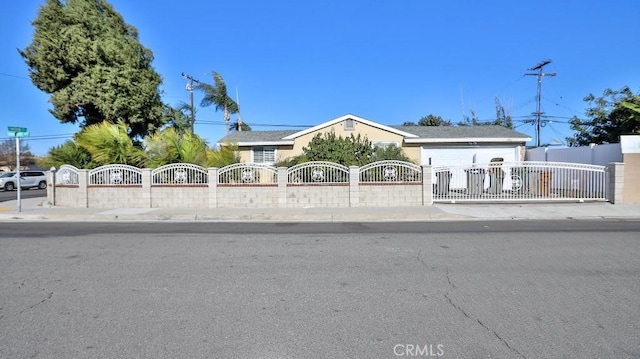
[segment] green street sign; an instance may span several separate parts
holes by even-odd
[[[7,136],[12,137],[25,137],[29,136],[29,133],[27,128],[8,126]]]

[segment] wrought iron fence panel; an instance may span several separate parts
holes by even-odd
[[[359,178],[361,183],[416,183],[422,183],[422,171],[421,167],[409,162],[390,160],[385,160],[371,163],[361,167],[359,170]]]
[[[93,169],[89,171],[89,185],[142,185],[142,173],[141,169],[129,165],[117,164],[112,164],[110,165],[106,165]]]
[[[182,163],[175,163],[162,166],[151,171],[152,185],[208,185],[208,174],[207,169],[194,164]]]
[[[287,183],[292,184],[322,184],[345,183],[349,183],[349,168],[346,166],[331,162],[319,161],[313,161],[296,165],[287,169]]]
[[[218,173],[218,180],[220,184],[249,185],[270,185],[277,184],[277,169],[272,166],[263,165],[252,163],[238,163],[221,168]]]
[[[55,176],[55,184],[72,185],[79,185],[79,169],[74,166],[65,164],[65,165],[60,166],[60,168],[56,171]]]
[[[444,167],[434,167],[432,173],[434,202],[479,201],[541,201],[556,200],[579,201],[602,201],[607,200],[607,179],[605,167],[585,164],[554,162],[542,162],[527,161],[523,162],[496,162],[466,166]]]

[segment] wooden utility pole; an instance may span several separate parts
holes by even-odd
[[[186,87],[187,89],[190,93],[190,107],[191,111],[190,132],[192,136],[194,134],[195,116],[194,101],[193,94],[194,86],[193,88],[193,83],[199,83],[200,81],[187,74],[183,73],[182,74],[183,77],[189,80],[189,82]]]

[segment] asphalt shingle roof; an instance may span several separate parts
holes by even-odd
[[[464,138],[470,137],[477,138],[521,138],[525,139],[531,137],[527,135],[498,125],[483,125],[481,126],[389,126],[399,130],[417,135],[420,138]]]
[[[300,131],[301,130],[275,130],[273,131],[246,131],[238,132],[236,131],[230,132],[224,137],[217,142],[245,142],[268,141],[277,141],[281,140],[285,137]]]

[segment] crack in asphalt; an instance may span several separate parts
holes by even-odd
[[[19,314],[21,314],[30,309],[32,309],[42,304],[51,298],[53,294],[53,292],[50,292],[47,297],[42,300],[39,302],[32,305],[28,308],[21,311],[20,312]]]
[[[527,358],[515,348],[510,345],[507,340],[503,338],[494,330],[490,328],[478,318],[470,316],[465,310],[455,303],[454,303],[449,294],[450,294],[451,290],[456,289],[455,285],[452,281],[450,277],[450,272],[448,266],[444,268],[447,281],[450,287],[444,295],[445,298],[450,305],[459,312],[467,318],[478,323],[482,327],[490,333],[492,334],[510,350],[525,359]]]

